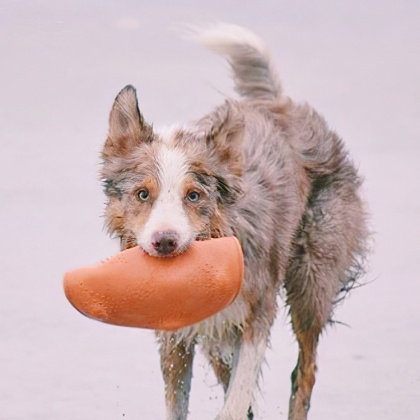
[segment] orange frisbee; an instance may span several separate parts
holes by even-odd
[[[166,258],[152,257],[137,247],[126,250],[90,267],[82,268],[66,273],[64,277],[64,290],[69,301],[78,311],[89,317],[109,324],[163,330],[175,330],[201,321],[215,314],[231,304],[239,293],[243,274],[243,258],[241,246],[236,238],[229,237],[195,242],[189,249],[179,256]]]

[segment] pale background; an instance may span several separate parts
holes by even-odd
[[[108,114],[117,91],[129,83],[137,86],[140,106],[147,120],[159,125],[200,117],[233,91],[226,64],[219,58],[179,38],[169,27],[179,22],[199,23],[220,20],[248,26],[266,40],[277,63],[286,93],[300,101],[306,100],[320,111],[345,140],[366,179],[365,196],[370,205],[377,246],[367,281],[374,281],[355,292],[335,314],[344,324],[328,329],[319,348],[319,369],[309,419],[420,419],[420,279],[418,274],[420,225],[419,151],[420,2],[416,1],[212,1],[162,1],[2,0],[0,4],[0,175],[1,271],[0,296],[0,420],[69,420],[164,419],[163,387],[153,332],[100,324],[82,316],[67,303],[62,288],[62,274],[68,269],[89,264],[116,252],[119,246],[102,232],[103,193],[97,178],[99,152],[106,135]],[[296,361],[297,350],[286,315],[281,310],[272,335],[272,350],[268,350],[257,419],[287,419],[289,377]],[[195,363],[190,419],[212,419],[222,403],[222,393],[202,357]]]

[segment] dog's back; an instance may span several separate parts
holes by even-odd
[[[253,33],[243,28],[233,25],[220,24],[198,33],[197,39],[201,44],[226,57],[232,69],[236,92],[243,98],[241,102],[228,101],[222,108],[228,108],[232,114],[239,114],[238,120],[243,118],[245,128],[241,135],[243,182],[251,193],[245,194],[243,200],[250,200],[249,209],[244,209],[244,213],[255,213],[255,219],[249,222],[253,225],[260,226],[263,215],[275,212],[274,221],[271,226],[284,238],[286,229],[280,224],[283,215],[290,206],[295,213],[299,213],[299,228],[293,241],[293,256],[299,253],[298,239],[303,228],[307,228],[314,211],[319,226],[325,223],[324,213],[331,224],[328,228],[331,234],[326,242],[331,242],[329,252],[338,248],[346,254],[346,258],[340,261],[341,271],[338,275],[343,291],[363,273],[363,259],[365,255],[368,232],[365,213],[358,193],[361,181],[340,137],[330,129],[324,119],[308,104],[296,104],[284,95],[277,73],[265,44]],[[202,120],[199,124],[214,123],[212,116],[218,119],[219,110]],[[329,200],[333,200],[333,208],[337,210],[335,216],[329,214]],[[257,237],[265,233],[258,228],[255,233]],[[265,246],[260,242],[254,251]],[[286,190],[294,190],[287,198]],[[340,239],[347,243],[339,243]]]

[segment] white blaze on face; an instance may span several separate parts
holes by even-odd
[[[144,250],[152,255],[156,255],[157,253],[153,245],[153,236],[156,234],[171,231],[175,232],[179,238],[178,249],[186,247],[190,244],[193,239],[193,231],[183,205],[183,186],[188,169],[186,157],[180,150],[169,147],[163,143],[158,156],[158,178],[160,186],[160,191],[158,196],[153,205],[151,213],[148,220],[145,225],[143,231],[139,234],[137,239],[139,244]]]

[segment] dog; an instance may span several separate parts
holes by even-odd
[[[361,179],[340,137],[329,128],[323,117],[307,104],[297,104],[285,95],[266,46],[255,34],[243,28],[226,24],[218,24],[195,33],[195,37],[200,43],[225,57],[232,70],[235,89],[241,100],[229,99],[199,120],[158,130],[147,123],[139,109],[135,88],[128,84],[116,97],[109,118],[109,132],[101,154],[101,174],[107,199],[105,215],[108,233],[121,239],[121,249],[139,246],[150,255],[158,257],[173,257],[185,251],[195,241],[234,235],[241,242],[245,264],[244,278],[239,295],[230,306],[206,320],[174,332],[157,331],[165,390],[167,419],[187,419],[195,346],[200,345],[225,393],[224,405],[216,418],[220,420],[253,419],[252,406],[264,356],[278,308],[277,297],[283,289],[292,325],[299,347],[298,362],[292,373],[289,419],[306,420],[315,379],[317,346],[321,332],[331,322],[334,306],[363,273],[369,233],[365,206],[360,196]]]

